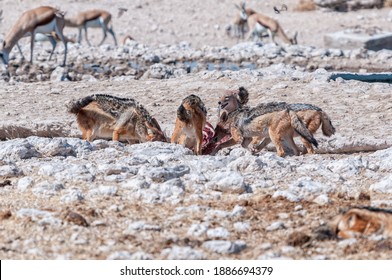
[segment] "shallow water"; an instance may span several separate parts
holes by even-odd
[[[392,73],[362,73],[364,74],[358,73],[335,73],[330,76],[331,81],[332,80],[336,80],[337,78],[341,78],[345,80],[357,80],[359,81],[372,83],[375,82],[387,83],[392,84]]]

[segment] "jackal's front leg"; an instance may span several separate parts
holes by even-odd
[[[86,130],[82,129],[82,139],[87,141],[90,142],[93,140],[93,131],[92,129],[88,129]]]
[[[232,129],[231,127],[231,132],[232,138],[235,142],[237,144],[242,144],[240,145],[244,148],[248,148],[248,147],[252,140],[252,138],[246,137],[244,137],[242,132],[239,128],[235,127],[233,127]]]
[[[270,129],[269,132],[270,138],[274,144],[276,148],[278,156],[282,157],[285,156],[285,151],[282,142],[283,138],[281,134]]]
[[[257,146],[258,151],[259,150],[260,151],[266,147],[267,145],[271,143],[271,139],[267,137]]]
[[[196,147],[195,152],[197,155],[201,155],[202,153],[202,147],[203,137],[202,128],[201,130],[197,132],[196,141]]]
[[[181,130],[180,132],[181,129],[180,128],[176,126],[173,132],[171,139],[171,143],[174,144],[176,144],[180,143],[178,142],[181,132],[180,134]]]
[[[202,153],[203,135],[203,130],[205,125],[205,121],[201,121],[194,124],[196,139],[196,143],[195,152],[197,155],[201,155]]]
[[[294,155],[298,156],[300,153],[298,148],[294,141],[293,137],[292,135],[288,135],[286,138],[286,142],[287,142],[291,150],[293,151]]]
[[[233,139],[236,143],[237,144],[242,144],[240,145],[244,148],[248,148],[248,147],[252,140],[252,138],[246,137],[244,137],[240,129],[236,128],[232,128],[231,133]]]
[[[268,137],[264,138],[260,143],[260,137],[254,137],[251,143],[250,144],[250,149],[252,153],[257,153],[259,152],[268,145],[271,141],[272,140]]]
[[[240,144],[242,145],[244,139],[242,134],[240,130],[241,129],[235,128],[237,127],[232,127],[230,132],[231,132],[232,139],[234,140],[236,144]]]

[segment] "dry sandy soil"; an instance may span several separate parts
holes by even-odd
[[[391,257],[392,240],[379,235],[347,240],[303,240],[345,207],[366,206],[391,207],[392,165],[392,85],[387,83],[368,83],[339,79],[330,82],[325,71],[311,73],[285,65],[272,66],[266,70],[242,71],[202,71],[168,79],[95,79],[91,81],[63,82],[53,81],[29,83],[0,81],[0,237],[0,259],[250,259],[387,259]],[[240,147],[223,151],[216,157],[209,156],[197,157],[181,147],[162,143],[127,145],[99,140],[90,145],[76,138],[80,136],[74,117],[66,112],[65,103],[98,92],[137,99],[157,118],[168,136],[173,131],[176,110],[181,100],[189,94],[198,94],[207,105],[209,121],[214,125],[217,120],[217,100],[223,91],[244,86],[250,91],[250,104],[267,101],[305,102],[320,106],[330,117],[338,132],[330,138],[315,134],[320,146],[315,154],[279,159],[271,148],[254,156]],[[233,46],[238,42],[225,36],[224,29],[235,13],[233,1],[183,1],[177,0],[121,1],[70,1],[61,4],[57,1],[0,1],[0,9],[7,10],[0,26],[0,34],[5,34],[22,11],[43,4],[55,5],[70,14],[92,8],[108,9],[114,15],[113,24],[119,37],[129,34],[144,45],[175,44],[186,40],[196,49],[205,46]],[[288,1],[289,11],[279,15],[273,13],[272,7],[283,1],[248,1],[248,5],[278,19],[289,35],[299,31],[299,44],[323,47],[323,34],[358,25],[390,30],[391,23],[387,19],[391,9],[367,10],[346,13],[324,12],[292,12],[296,1]],[[121,7],[128,8],[128,12],[118,19],[116,10]],[[91,37],[98,42],[101,33],[93,30]],[[303,233],[297,238],[287,238],[291,233]],[[84,48],[83,51],[94,52],[94,48]],[[384,65],[392,65],[390,56]],[[75,30],[66,29],[68,35]]]

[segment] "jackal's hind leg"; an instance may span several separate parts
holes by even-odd
[[[114,129],[112,135],[112,141],[119,141],[121,133],[122,134],[124,133],[122,132],[125,132],[120,129]]]
[[[250,150],[252,154],[254,154],[258,151],[255,148],[255,147],[260,141],[261,140],[257,137],[253,137],[249,145],[248,144],[248,149]]]
[[[276,148],[278,156],[283,157],[285,156],[285,151],[282,142],[282,137],[279,133],[275,133],[270,129],[269,133],[271,140],[274,144]]]
[[[286,140],[290,148],[294,153],[294,155],[298,156],[300,153],[298,148],[294,141],[292,136],[290,135],[286,137]]]
[[[181,132],[180,128],[176,126],[173,132],[171,139],[171,143],[174,144],[179,144],[179,140]]]
[[[314,114],[310,121],[308,122],[306,122],[306,126],[309,131],[312,135],[316,132],[321,125],[321,118],[319,114]],[[315,152],[313,147],[311,143],[305,139],[306,138],[301,137],[301,142],[302,142],[304,146],[303,153],[314,154]]]
[[[309,154],[313,154],[315,153],[313,147],[311,143],[304,138],[302,136],[300,139],[304,146],[303,153],[304,154],[308,153]]]
[[[93,140],[93,130],[91,129],[85,129],[87,130],[83,130],[82,135],[82,139],[87,141],[90,142]]]

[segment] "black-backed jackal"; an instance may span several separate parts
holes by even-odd
[[[177,116],[174,131],[171,139],[171,143],[177,143],[185,146],[193,150],[196,155],[201,155],[202,151],[203,135],[203,129],[206,123],[207,111],[205,105],[199,97],[195,95],[190,95],[183,99],[181,104],[177,110]]]
[[[331,230],[335,233],[337,237],[342,238],[353,238],[363,235],[379,234],[383,235],[387,237],[392,237],[392,211],[384,209],[368,207],[355,207],[345,211],[334,218],[330,224]]]
[[[309,104],[295,103],[297,104],[286,104],[288,109],[295,112],[299,118],[305,125],[309,131],[312,135],[321,127],[324,135],[329,137],[335,133],[335,129],[328,115],[320,108],[316,106]],[[238,90],[226,91],[220,98],[218,104],[220,112],[227,111],[225,112],[229,113],[238,108],[244,108],[249,100],[249,93],[244,87],[240,87]],[[313,154],[314,150],[311,143],[307,142],[306,138],[301,137],[301,140],[305,148],[307,153]],[[266,138],[257,148],[257,150],[261,150],[261,149],[270,143],[270,139]],[[298,134],[294,134],[294,137],[301,136]]]
[[[271,139],[277,150],[278,156],[284,156],[285,152],[283,142],[287,143],[295,155],[299,155],[298,149],[294,142],[293,137],[295,132],[317,147],[318,144],[304,124],[298,117],[294,111],[288,109],[286,103],[270,102],[272,103],[259,104],[258,107],[237,109],[231,112],[223,111],[220,116],[220,120],[216,126],[214,140],[218,143],[213,154],[222,148],[231,146],[235,144],[240,144],[244,147],[251,145],[250,149],[255,152],[261,145],[256,145],[260,139]],[[231,139],[227,141],[221,141],[230,135]]]
[[[70,102],[67,106],[69,112],[77,115],[77,122],[82,134],[83,140],[92,141],[95,137],[106,138],[110,138],[114,141],[126,140],[130,143],[152,141],[166,141],[165,136],[155,118],[151,117],[147,110],[140,104],[132,98],[121,98],[109,95],[100,94],[90,95],[79,100]]]

